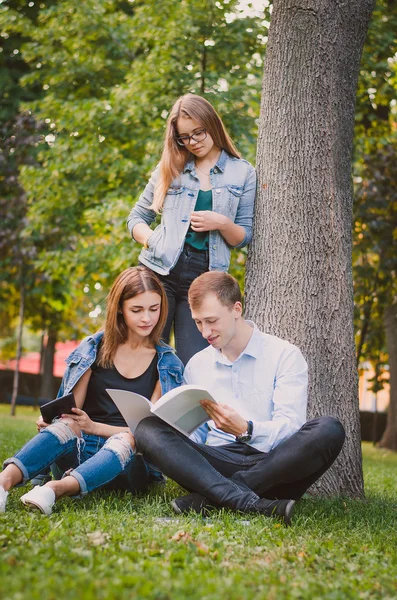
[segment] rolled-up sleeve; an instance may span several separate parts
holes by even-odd
[[[307,364],[302,354],[298,348],[291,345],[289,349],[284,351],[278,366],[273,396],[273,407],[271,420],[265,421],[253,421],[253,436],[250,443],[263,452],[269,452],[279,444],[298,431],[306,421],[308,376]]]
[[[135,226],[140,223],[144,223],[150,226],[156,218],[156,212],[149,207],[152,205],[155,186],[159,176],[159,167],[157,167],[150,177],[150,179],[143,192],[129,214],[127,221],[127,226],[133,238],[133,230]]]
[[[242,241],[234,247],[240,248],[250,243],[252,236],[253,220],[257,186],[257,179],[255,170],[250,164],[242,195],[240,199],[234,223],[241,226],[245,229],[245,235]]]

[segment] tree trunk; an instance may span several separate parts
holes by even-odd
[[[356,356],[356,365],[358,369],[361,360],[363,348],[365,343],[371,319],[371,314],[373,303],[373,299],[372,296],[370,300],[365,304],[363,312],[363,319],[361,325],[360,333],[357,345]]]
[[[390,399],[387,416],[387,423],[385,431],[379,443],[379,446],[390,450],[397,451],[397,304],[394,304],[386,309],[384,319],[386,335],[386,343],[389,356],[390,390]]]
[[[46,334],[44,330],[43,330],[41,335],[40,344],[40,362],[39,369],[40,375],[42,375],[44,370],[44,365],[45,347],[46,349],[45,342]]]
[[[11,407],[10,412],[11,416],[15,416],[16,412],[16,405],[19,387],[19,367],[22,351],[22,338],[24,321],[25,303],[25,290],[23,270],[21,268],[20,300],[19,315],[19,327],[18,331],[17,344],[16,361],[13,382],[13,388],[11,400]]]
[[[365,303],[363,313],[363,319],[361,325],[361,329],[359,339],[357,344],[356,357],[356,365],[358,369],[361,360],[363,348],[365,343],[371,321],[371,317],[372,309],[376,292],[378,288],[379,278],[379,268],[378,268],[372,283],[371,290],[368,294],[371,298]]]
[[[40,398],[49,400],[54,398],[55,393],[54,386],[54,378],[53,374],[54,366],[55,346],[57,339],[57,331],[52,330],[50,329],[48,333],[47,342],[45,347],[43,365],[43,370],[41,379],[40,394]]]
[[[373,0],[352,0],[346,3],[323,0],[275,0],[266,51],[257,157],[258,189],[253,240],[249,251],[246,276],[246,312],[263,330],[288,340],[300,347],[309,364],[309,396],[308,419],[320,415],[334,415],[342,421],[347,433],[346,443],[338,461],[316,486],[315,492],[328,495],[343,494],[359,497],[363,495],[357,373],[355,359],[353,320],[351,158],[356,88],[361,54],[373,4]]]

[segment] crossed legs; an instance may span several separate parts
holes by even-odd
[[[299,499],[303,494],[331,465],[338,455],[344,443],[345,435],[343,427],[338,420],[331,417],[323,417],[307,422],[299,431],[268,454],[263,453],[245,444],[231,444],[215,447],[194,443],[158,418],[151,417],[140,422],[135,432],[137,448],[149,461],[153,461],[165,473],[186,489],[203,495],[215,504],[246,512],[259,498],[278,499],[286,498]]]

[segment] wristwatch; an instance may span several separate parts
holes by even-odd
[[[251,421],[247,421],[247,428],[246,432],[236,436],[236,442],[246,443],[250,441],[253,435],[253,422]]]

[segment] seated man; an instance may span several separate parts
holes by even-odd
[[[191,284],[188,297],[193,319],[210,346],[194,355],[187,364],[184,375],[185,383],[205,387],[220,404],[205,400],[201,403],[211,420],[187,438],[157,417],[145,418],[138,426],[135,435],[138,451],[191,494],[174,499],[172,506],[178,514],[191,510],[204,514],[210,506],[226,507],[237,511],[280,517],[289,525],[295,501],[333,464],[343,445],[345,433],[341,423],[329,415],[306,422],[307,394],[307,365],[299,349],[285,340],[263,333],[251,322],[243,319],[241,293],[237,281],[227,273],[213,271],[204,273]]]

